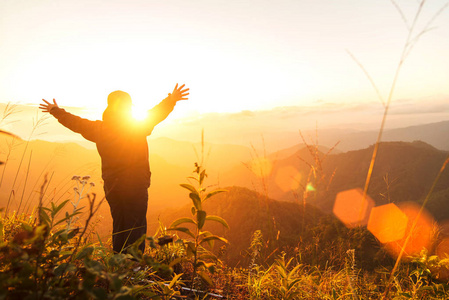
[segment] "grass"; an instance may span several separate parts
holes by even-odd
[[[435,20],[447,7],[449,3],[447,3],[440,8],[425,24],[425,25],[421,30],[417,29],[417,25],[426,2],[426,0],[419,1],[417,10],[410,23],[399,5],[393,0],[392,1],[393,4],[398,11],[407,28],[408,32],[394,75],[386,102],[383,98],[374,81],[362,64],[350,53],[351,56],[362,69],[370,82],[384,107],[384,112],[376,142],[374,146],[372,157],[366,178],[366,180],[363,192],[363,198],[366,199],[377,155],[389,109],[402,68],[407,58],[416,44],[423,35],[431,29],[431,25]],[[383,299],[387,299],[391,287],[395,279],[395,273],[401,261],[404,251],[419,218],[438,180],[445,168],[449,158],[448,156],[435,180],[433,185],[423,204],[421,205],[421,209],[413,222],[412,227],[402,246],[402,249],[397,258],[395,265],[391,271],[387,287],[383,296]]]

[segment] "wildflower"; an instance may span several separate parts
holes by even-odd
[[[90,179],[90,176],[88,175],[84,176],[82,178],[83,181],[86,181]]]
[[[94,182],[90,182],[90,186],[93,187],[95,186],[95,183]]]
[[[71,180],[80,180],[81,178],[81,176],[75,175],[74,175]]]

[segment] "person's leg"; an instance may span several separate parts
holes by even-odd
[[[121,252],[136,241],[143,235],[146,234],[147,228],[146,216],[148,200],[148,192],[146,187],[144,188],[134,187],[132,188],[115,186],[110,189],[105,188],[106,198],[110,206],[112,218],[113,218],[113,233],[112,237],[113,243],[113,250],[117,253]],[[145,243],[142,243],[138,248],[143,252],[145,248]]]
[[[148,202],[148,192],[147,188],[135,188],[129,192],[130,196],[124,206],[124,225],[128,231],[126,233],[125,248],[132,244],[140,238],[147,233],[147,222],[146,217]],[[145,249],[145,241],[139,245],[139,248],[143,253]]]

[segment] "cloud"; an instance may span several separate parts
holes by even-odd
[[[420,100],[422,101],[418,101],[411,99],[402,99],[394,102],[391,106],[390,114],[395,115],[407,115],[424,114],[422,115],[432,114],[449,113],[449,97],[439,96],[441,97],[431,97]]]

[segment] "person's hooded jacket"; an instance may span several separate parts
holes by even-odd
[[[173,109],[176,103],[169,97],[166,98],[148,112],[147,118],[141,121],[133,120],[131,116],[131,98],[127,93],[120,91],[115,91],[108,96],[108,105],[103,114],[103,120],[91,121],[74,115],[65,111],[64,109],[55,107],[50,112],[61,124],[73,131],[79,133],[86,139],[95,143],[101,158],[102,170],[102,177],[106,188],[116,186],[144,186],[149,187],[150,183],[151,175],[149,164],[149,155],[147,138],[151,133],[156,125],[165,119]]]

